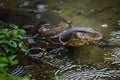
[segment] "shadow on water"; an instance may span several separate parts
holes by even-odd
[[[55,75],[56,75],[60,76],[61,80],[119,80],[120,78],[120,6],[119,8],[120,1],[118,0],[64,0],[33,0],[35,1],[27,0],[23,0],[19,1],[13,0],[1,0],[0,3],[1,11],[0,15],[0,19],[6,22],[16,24],[23,27],[20,27],[24,29],[28,32],[27,33],[26,37],[28,40],[28,44],[30,52],[28,55],[22,55],[18,56],[20,60],[20,64],[14,68],[11,69],[11,73],[18,76],[22,76],[26,74],[30,75],[34,78],[38,80],[51,80],[51,78]],[[46,50],[46,51],[35,44],[39,44],[35,42],[34,37],[37,33],[37,31],[36,31],[41,25],[51,23],[55,23],[56,19],[60,18],[62,17],[67,20],[71,23],[72,27],[77,26],[82,26],[91,27],[98,31],[102,33],[104,37],[103,39],[108,42],[108,43],[101,41],[101,43],[95,43],[98,45],[94,45],[90,44],[78,47],[57,47],[50,49]]]

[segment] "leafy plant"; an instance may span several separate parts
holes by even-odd
[[[52,80],[61,80],[59,76],[55,75]]]
[[[17,52],[19,50],[26,51],[26,47],[24,45],[22,40],[21,40],[23,36],[25,33],[25,31],[21,29],[17,28],[19,27],[15,25],[10,26],[13,28],[11,30],[9,29],[4,28],[0,29],[0,46],[4,51],[6,53],[13,53],[13,54]]]
[[[24,37],[25,31],[23,29],[19,29],[18,26],[15,25],[7,26],[7,24],[3,23],[5,22],[0,21],[0,27],[2,26],[2,28],[0,28],[0,76],[0,80],[30,80],[30,79],[26,77],[24,78],[17,77],[13,76],[8,73],[9,72],[9,68],[7,67],[12,66],[13,66],[17,64],[18,64],[18,59],[16,58],[17,54],[17,52],[27,52],[27,49],[22,40],[23,35]],[[4,25],[8,27],[7,28],[3,27]]]
[[[20,51],[26,52],[27,50],[22,40],[21,40],[23,36],[25,33],[26,32],[22,29],[19,29],[18,26],[14,25],[11,26],[12,29],[10,29],[4,28],[0,29],[0,67],[3,67],[10,66],[14,65],[18,63],[18,60],[14,58],[16,58],[15,52],[16,53],[17,51],[21,52]]]

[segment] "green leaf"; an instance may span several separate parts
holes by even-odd
[[[9,29],[1,29],[0,31],[0,35],[3,35],[7,37],[10,37],[10,31],[7,30]]]
[[[4,68],[5,67],[9,65],[5,63],[4,63],[0,63],[0,68]]]
[[[14,25],[12,25],[10,26],[14,29],[18,29],[18,26]]]
[[[24,52],[28,52],[27,48],[25,46],[20,49]]]
[[[14,46],[10,43],[11,42],[5,39],[0,42],[3,44],[7,44],[7,45],[12,47]]]
[[[16,38],[17,36],[17,30],[12,30],[11,32],[11,36],[12,38]]]
[[[14,59],[16,60],[12,60],[10,63],[11,65],[15,65],[19,63],[18,59]]]
[[[6,63],[8,62],[8,61],[7,57],[0,57],[0,64],[1,62],[4,63],[2,62]]]
[[[23,80],[30,80],[29,76],[26,76],[21,79]]]
[[[19,49],[12,47],[10,47],[6,45],[3,45],[3,47],[6,53],[12,54],[17,53],[15,52]]]
[[[8,29],[0,29],[0,34],[6,34],[7,31],[8,33]]]
[[[18,64],[18,60],[14,58],[16,58],[16,55],[13,55],[8,57],[9,61],[9,62],[11,65],[15,65]]]
[[[11,55],[13,56],[9,56],[8,59],[11,61],[16,58],[16,55]]]
[[[4,35],[0,35],[0,39],[3,39],[4,37]]]
[[[21,42],[19,42],[18,45],[19,48],[23,47],[23,43]]]
[[[14,41],[10,41],[12,47],[17,48],[17,43]]]
[[[5,53],[1,51],[0,52],[0,56],[6,56],[6,53]]]
[[[6,44],[8,46],[12,47],[17,48],[17,43],[14,41],[10,41],[5,39],[1,41],[0,41],[2,44]]]
[[[27,47],[22,43],[24,42],[20,42],[19,41],[18,46],[23,52],[28,52]]]
[[[60,80],[59,76],[55,75],[53,78],[53,80]]]

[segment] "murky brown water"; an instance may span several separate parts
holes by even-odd
[[[102,41],[96,45],[91,45],[93,44],[73,48],[69,47],[69,48],[62,47],[58,48],[54,48],[46,51],[41,51],[40,47],[34,47],[30,49],[30,54],[22,57],[20,55],[20,65],[22,65],[23,66],[18,66],[15,71],[11,72],[15,74],[15,75],[22,76],[28,73],[34,78],[38,80],[51,80],[51,78],[55,75],[56,75],[60,76],[61,80],[119,80],[120,78],[120,8],[119,3],[120,5],[120,0],[43,0],[33,0],[35,1],[27,0],[23,0],[19,1],[13,0],[1,0],[0,3],[0,7],[2,7],[16,9],[21,10],[19,9],[26,10],[39,10],[39,12],[49,11],[52,12],[57,13],[57,15],[61,16],[67,20],[71,22],[72,27],[78,26],[82,26],[91,27],[98,31],[102,33],[104,37],[104,41]],[[5,20],[8,21],[8,22],[14,20],[13,23],[16,22],[14,23],[22,22],[22,26],[26,27],[26,29],[29,33],[29,30],[27,28],[31,27],[35,27],[33,25],[38,23],[34,21],[34,18],[41,18],[41,14],[36,14],[33,18],[29,19],[27,19],[23,18],[17,21],[15,17],[9,18],[11,20]],[[30,43],[34,43],[34,41],[31,35],[29,35],[29,41]],[[32,29],[31,31],[30,33],[32,33]],[[2,17],[1,20],[3,19]],[[27,22],[29,23],[24,23]]]

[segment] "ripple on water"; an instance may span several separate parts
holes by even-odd
[[[46,52],[41,49],[43,48],[37,47],[33,47],[35,48],[30,48],[29,51],[30,52],[25,54],[32,58],[39,58],[46,54]]]
[[[23,76],[27,75],[31,75],[31,70],[32,66],[29,65],[25,66],[17,65],[19,66],[16,66],[12,68],[10,73],[13,75],[22,77]]]
[[[120,20],[117,21],[119,26],[120,26]]]
[[[64,73],[64,74],[61,75],[61,79],[64,80],[115,80],[120,78],[119,73],[120,75],[120,70],[109,70],[105,69],[97,70],[93,69],[93,70],[82,71],[78,71],[74,70],[75,71],[71,70],[73,71],[68,70],[70,71]]]
[[[111,36],[110,40],[109,40],[111,45],[120,45],[120,31],[114,31],[112,32],[111,32],[110,36]]]
[[[112,62],[112,64],[116,64],[120,65],[120,48],[115,48],[113,51],[111,60]]]

